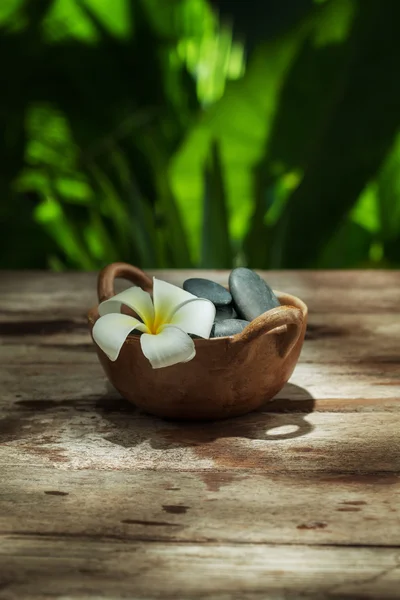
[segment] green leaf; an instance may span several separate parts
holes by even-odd
[[[366,266],[365,262],[369,254],[373,240],[372,233],[351,219],[347,219],[337,230],[325,246],[323,252],[317,257],[315,262],[317,268],[360,268]]]
[[[248,262],[253,267],[264,268],[282,265],[284,234],[282,228],[274,235],[270,227],[276,223],[277,214],[281,215],[291,195],[298,186],[316,153],[323,153],[319,148],[321,136],[336,100],[336,89],[347,63],[347,46],[344,42],[349,34],[349,29],[354,18],[355,0],[331,0],[317,9],[306,19],[303,28],[305,32],[286,74],[279,100],[279,105],[270,128],[270,133],[265,142],[264,152],[254,172],[255,206],[245,242],[245,250]]]
[[[207,110],[197,126],[190,131],[183,144],[173,158],[170,169],[172,186],[183,215],[186,230],[189,232],[192,254],[197,262],[200,255],[200,246],[202,222],[203,180],[203,169],[212,140],[216,140],[220,148],[230,220],[229,226],[232,238],[237,241],[243,236],[253,205],[253,190],[252,171],[264,153],[266,140],[270,132],[274,116],[278,108],[279,98],[286,71],[289,67],[304,33],[302,28],[294,34],[285,36],[258,48],[251,61],[243,78],[228,83],[224,96]],[[190,204],[190,211],[184,210]]]
[[[0,4],[0,23],[3,27],[5,23],[10,24],[12,20],[16,20],[15,19],[19,10],[24,4],[24,0],[3,0]]]
[[[76,268],[81,268],[87,270],[93,270],[97,266],[96,261],[92,259],[89,252],[82,239],[82,228],[78,226],[76,218],[69,218],[58,199],[53,196],[48,196],[35,210],[34,216],[36,222],[41,224],[50,237],[54,240],[66,257],[70,266]]]
[[[141,194],[134,181],[133,177],[131,177],[131,182],[127,193],[131,231],[133,240],[140,258],[140,266],[143,268],[154,268],[164,266],[161,262],[158,251],[158,240],[156,227],[154,219],[154,215],[150,205]]]
[[[95,25],[85,12],[82,6],[74,0],[58,0],[53,2],[51,8],[44,19],[42,25],[45,39],[53,42],[62,40],[66,38],[74,38],[92,44],[99,40],[99,35]]]
[[[394,239],[400,235],[400,134],[398,134],[391,150],[385,161],[377,179],[377,194],[379,209],[379,213],[382,231],[381,230],[382,238],[389,241]]]
[[[152,181],[154,188],[154,206],[153,210],[156,210],[156,216],[161,226],[162,234],[168,255],[169,264],[175,268],[189,268],[192,264],[187,240],[187,236],[182,219],[182,215],[177,204],[172,190],[170,184],[168,173],[168,157],[161,143],[157,143],[159,136],[154,130],[143,136],[142,146],[148,157],[149,164],[153,174]]]
[[[312,266],[316,264],[318,255],[356,201],[366,184],[374,178],[391,146],[398,129],[399,117],[396,107],[400,104],[400,80],[393,76],[397,57],[400,53],[400,39],[395,28],[387,27],[387,9],[394,21],[400,19],[400,4],[395,0],[388,0],[383,12],[374,0],[364,0],[355,20],[347,51],[348,59],[341,75],[336,81],[336,88],[332,104],[301,183],[291,196],[284,210],[274,233],[276,242],[280,247],[280,260],[272,266],[283,266],[291,268]],[[383,110],[377,112],[378,107],[394,107]],[[371,46],[371,36],[375,41]]]
[[[381,227],[378,202],[377,186],[375,182],[371,182],[362,192],[350,214],[352,221],[356,223],[372,234],[376,235],[376,234],[380,233]]]
[[[95,21],[97,26],[101,24],[107,30],[116,37],[124,40],[129,38],[132,33],[132,29],[130,4],[130,0],[80,0],[79,4],[84,8],[86,4],[87,14],[90,14]]]
[[[204,186],[205,192],[203,204],[203,217],[202,248],[200,268],[230,268],[232,265],[232,251],[230,242],[228,222],[228,215],[226,203],[226,195],[223,177],[221,158],[218,144],[214,142],[211,147],[211,156],[205,167],[205,184]]]

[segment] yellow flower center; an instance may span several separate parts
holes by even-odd
[[[151,322],[147,322],[146,324],[149,330],[149,331],[152,335],[156,335],[160,332],[160,328],[168,322],[168,318],[163,314],[155,314],[154,318]]]

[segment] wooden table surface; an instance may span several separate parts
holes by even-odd
[[[400,598],[400,272],[360,272],[270,272],[267,279],[274,287],[296,294],[308,304],[310,312],[308,333],[300,361],[290,383],[263,410],[235,420],[196,425],[165,422],[137,411],[108,386],[86,329],[85,310],[95,304],[96,274],[0,273],[0,470],[0,598],[5,600],[29,598],[97,598],[249,600],[300,598]],[[180,285],[189,272],[158,272],[158,276]],[[226,284],[226,272],[204,272],[208,276]]]

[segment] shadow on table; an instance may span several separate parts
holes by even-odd
[[[112,432],[106,436],[108,441],[126,448],[133,447],[147,440],[153,449],[166,449],[197,446],[210,443],[222,438],[244,438],[252,440],[284,440],[302,437],[311,432],[313,427],[304,417],[313,411],[315,402],[313,397],[305,389],[293,384],[287,384],[277,397],[257,410],[241,417],[205,423],[166,421],[153,417],[137,409],[124,399],[110,386],[108,394],[97,402],[96,410],[100,416],[114,426]]]

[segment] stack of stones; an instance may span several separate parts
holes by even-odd
[[[199,278],[192,278],[185,281],[182,288],[198,297],[210,300],[216,307],[215,321],[210,336],[211,338],[229,336],[239,333],[254,319],[265,312],[280,305],[279,301],[268,284],[255,272],[247,268],[236,268],[230,273],[229,282],[229,291],[217,283],[207,279]]]

